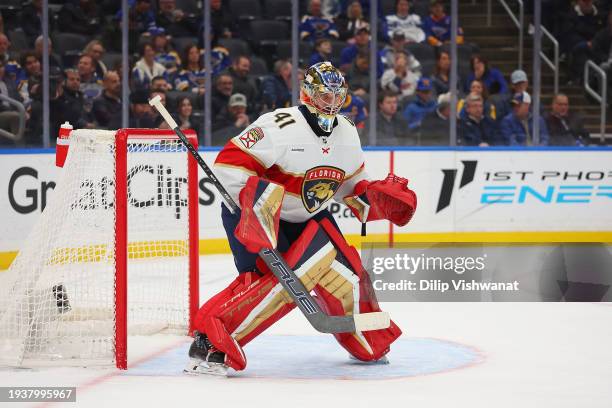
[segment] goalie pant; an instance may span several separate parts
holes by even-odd
[[[232,215],[225,207],[222,212],[224,223],[237,266],[242,273],[226,288],[212,298],[201,307],[195,319],[195,328],[206,335],[215,347],[226,354],[225,363],[236,370],[244,370],[247,360],[242,348],[248,343],[296,307],[292,299],[262,261],[256,254],[248,253],[232,235],[240,214]],[[363,268],[357,251],[346,243],[329,211],[324,210],[305,223],[289,223],[281,220],[279,235],[279,250],[283,252],[283,246],[290,244],[284,255],[285,259],[308,290],[314,290],[316,300],[324,311],[330,315],[346,315],[380,311],[367,273]],[[333,334],[337,341],[352,355],[362,361],[376,360],[387,354],[391,343],[401,335],[401,329],[392,321],[389,328],[375,331]]]

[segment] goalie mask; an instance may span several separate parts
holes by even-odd
[[[329,62],[320,62],[312,66],[306,71],[304,80],[301,87],[300,99],[317,118],[317,122],[319,126],[324,132],[332,132],[335,118],[337,114],[343,105],[347,94],[347,84],[341,72]]]

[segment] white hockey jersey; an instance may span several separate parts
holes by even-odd
[[[419,43],[425,41],[425,34],[422,28],[422,24],[420,16],[416,14],[410,14],[405,17],[401,17],[395,14],[386,16],[387,34],[391,39],[394,32],[401,31],[409,42],[415,42]]]
[[[304,222],[317,213],[328,207],[332,198],[339,202],[352,193],[356,183],[367,178],[364,168],[364,159],[357,130],[352,122],[341,115],[337,116],[338,123],[328,137],[317,136],[298,107],[278,109],[261,116],[239,135],[231,139],[218,155],[214,167],[216,175],[237,203],[239,193],[246,183],[249,176],[255,175],[283,185],[286,192],[281,211],[281,219],[291,222]]]

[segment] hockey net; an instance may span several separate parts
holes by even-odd
[[[123,129],[118,131],[78,130],[71,132],[69,154],[50,202],[8,271],[2,274],[0,288],[0,366],[40,365],[49,362],[58,365],[116,364],[120,368],[127,368],[127,334],[145,334],[167,332],[187,334],[198,305],[198,256],[197,165],[172,131],[133,129]],[[188,133],[191,142],[197,147],[196,135]]]

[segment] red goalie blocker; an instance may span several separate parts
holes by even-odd
[[[323,219],[320,223],[310,221],[299,238],[283,256],[307,289],[315,291],[317,301],[326,314],[339,316],[380,311],[370,282],[355,249],[347,244],[342,235],[330,221]],[[226,354],[226,364],[239,371],[246,367],[246,358],[241,348],[296,307],[293,301],[275,277],[259,258],[258,267],[264,274],[260,277],[255,273],[242,274],[226,288],[206,303],[199,311],[195,321],[196,329],[206,334],[213,345]],[[350,354],[363,361],[377,360],[388,352],[390,344],[401,335],[401,330],[392,321],[390,328],[364,332],[334,334],[335,338]]]

